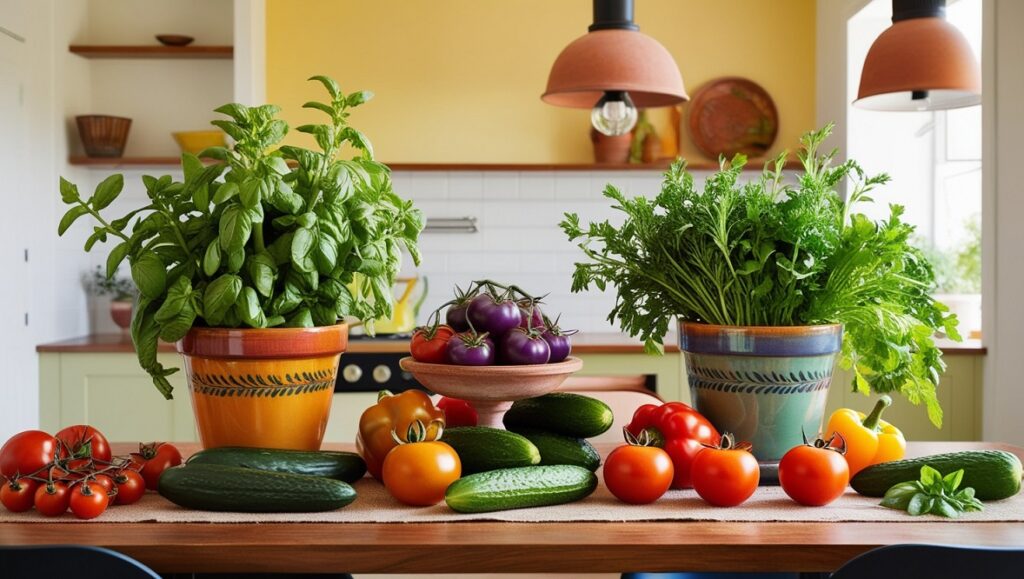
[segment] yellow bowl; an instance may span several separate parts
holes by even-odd
[[[188,131],[171,133],[172,135],[183,152],[197,154],[209,147],[225,146],[226,142],[224,133],[219,130],[203,130],[201,131]]]

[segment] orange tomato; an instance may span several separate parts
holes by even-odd
[[[759,482],[759,467],[757,461],[749,451],[743,448],[734,448],[730,436],[723,436],[723,446],[719,448],[705,448],[699,452],[693,462],[691,471],[694,488],[702,499],[713,505],[727,507],[742,504],[755,492]]]
[[[610,492],[620,500],[632,504],[647,504],[655,501],[666,493],[673,481],[674,469],[671,458],[663,449],[650,446],[626,445],[617,448],[609,455],[603,468],[604,481]]]
[[[403,443],[390,451],[384,461],[382,471],[384,485],[390,494],[402,503],[413,506],[430,506],[443,501],[447,487],[461,476],[461,462],[453,448],[444,442],[434,441]]]

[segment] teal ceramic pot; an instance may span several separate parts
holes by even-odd
[[[685,357],[687,375],[694,407],[712,422],[720,432],[732,432],[738,441],[749,441],[759,462],[775,463],[791,448],[803,442],[802,431],[812,438],[821,430],[830,382],[842,340],[842,325],[778,327],[758,327],[722,326],[684,322],[680,326],[680,345]]]

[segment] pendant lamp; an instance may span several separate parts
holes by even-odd
[[[621,135],[630,131],[637,121],[637,108],[670,106],[688,100],[679,69],[670,53],[656,40],[640,32],[633,20],[633,0],[593,0],[594,21],[588,33],[569,44],[559,55],[551,68],[546,90],[541,98],[544,102],[557,106],[592,109],[591,120],[595,129],[607,135]]]
[[[960,31],[945,20],[945,0],[893,0],[893,24],[878,37],[869,49],[862,71],[858,96],[853,104],[861,108],[885,111],[916,111],[949,109],[981,104],[981,77],[979,65],[966,39]]]

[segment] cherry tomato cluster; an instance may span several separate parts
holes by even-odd
[[[79,519],[92,519],[102,514],[110,504],[127,505],[138,501],[148,489],[155,489],[162,470],[182,463],[181,453],[172,445],[164,443],[141,445],[138,453],[114,457],[107,439],[99,430],[85,424],[64,428],[54,436],[39,430],[24,431],[11,437],[0,449],[0,502],[11,512],[23,512],[34,508],[43,516],[60,516],[69,510]]]
[[[608,456],[604,466],[604,481],[610,492],[625,503],[638,504],[654,502],[670,488],[693,488],[702,499],[713,505],[726,507],[740,505],[753,495],[760,481],[759,465],[748,443],[737,443],[731,433],[720,435],[709,421],[688,405],[677,401],[659,405],[644,405],[636,410],[632,422],[623,429],[627,444],[616,449]],[[818,439],[793,448],[782,459],[779,466],[780,485],[793,500],[802,505],[821,506],[833,501],[844,493],[850,478],[844,454],[846,444],[838,434],[827,440]]]
[[[520,365],[556,363],[565,360],[571,351],[571,336],[576,331],[565,331],[558,326],[557,317],[554,322],[540,310],[541,298],[535,298],[514,285],[506,285],[488,280],[473,281],[469,290],[456,289],[456,296],[431,314],[427,325],[416,330],[411,341],[411,354],[418,362],[481,366],[497,364]],[[444,310],[445,324],[440,323],[442,310]]]

